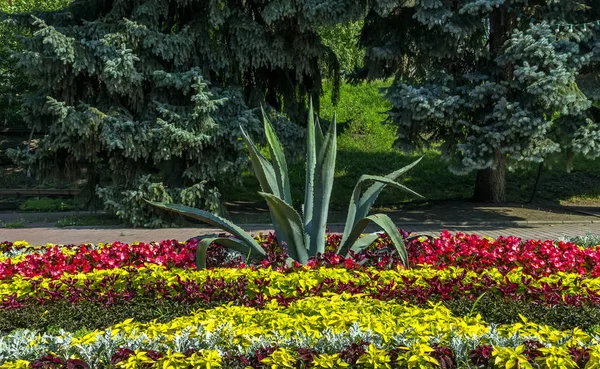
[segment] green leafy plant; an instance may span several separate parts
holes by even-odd
[[[24,228],[25,226],[25,219],[21,217],[17,219],[16,219],[13,221],[4,223],[3,226],[5,228],[9,229]]]
[[[306,180],[304,202],[302,216],[293,207],[287,163],[283,148],[268,117],[263,113],[264,128],[271,160],[267,159],[256,146],[248,134],[241,128],[243,138],[248,146],[250,159],[256,176],[262,189],[259,193],[267,202],[278,241],[286,250],[290,258],[304,264],[308,262],[309,258],[325,251],[326,226],[330,200],[334,179],[337,141],[335,114],[328,130],[325,135],[318,121],[314,119],[312,101],[309,107],[307,134],[306,170]],[[345,256],[351,251],[358,251],[372,244],[377,237],[376,233],[361,236],[370,222],[374,223],[389,235],[404,265],[408,267],[408,258],[404,241],[392,220],[385,214],[368,215],[369,210],[386,185],[399,189],[420,197],[423,196],[394,181],[401,175],[415,166],[421,158],[409,165],[385,176],[362,175],[355,186],[350,202],[342,239],[337,253]],[[199,269],[206,267],[206,250],[213,241],[252,257],[262,257],[266,253],[250,234],[228,220],[206,211],[182,205],[151,202],[156,207],[197,219],[231,233],[235,238],[214,237],[208,236],[198,242],[196,264]],[[369,182],[373,183],[363,191],[365,185]]]
[[[57,211],[67,211],[75,209],[75,207],[72,200],[66,199],[39,198],[27,199],[27,200],[19,206],[20,210],[27,211],[38,211],[42,212]]]

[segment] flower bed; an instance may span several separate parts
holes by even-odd
[[[0,242],[0,332],[0,368],[346,368],[592,368],[600,366],[600,246],[584,248],[568,242],[525,241],[512,237],[493,239],[444,232],[432,241],[424,238],[413,241],[407,246],[411,268],[404,269],[386,237],[382,237],[368,249],[347,259],[328,252],[310,261],[307,266],[288,266],[272,235],[257,238],[269,255],[262,262],[246,261],[216,245],[209,247],[208,269],[196,270],[194,263],[196,242],[163,241],[159,243],[33,246],[23,242]],[[333,249],[340,242],[339,235],[330,235],[326,244]]]

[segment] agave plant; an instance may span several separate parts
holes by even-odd
[[[304,264],[313,256],[325,252],[326,228],[329,205],[334,179],[337,140],[335,114],[328,130],[324,135],[318,120],[314,116],[311,101],[309,111],[307,137],[305,197],[301,215],[292,205],[292,200],[288,168],[283,148],[270,121],[263,110],[264,128],[271,160],[267,160],[241,126],[242,138],[247,144],[253,169],[262,189],[259,193],[267,202],[278,242],[287,252],[290,258]],[[421,158],[411,164],[385,176],[363,175],[359,178],[351,197],[345,226],[341,242],[337,252],[345,257],[351,251],[358,251],[372,244],[378,237],[377,233],[360,236],[371,221],[387,233],[395,247],[404,265],[408,267],[408,257],[403,239],[392,220],[385,214],[367,215],[382,189],[387,185],[407,192],[419,197],[423,196],[394,181],[401,175],[415,166]],[[182,205],[150,202],[154,206],[200,220],[232,234],[236,238],[207,236],[199,240],[196,258],[196,264],[199,269],[206,267],[206,252],[209,245],[214,242],[252,257],[265,257],[265,251],[250,234],[228,220],[206,211]],[[363,192],[364,187],[368,182],[372,184]]]

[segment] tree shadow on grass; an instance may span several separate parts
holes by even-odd
[[[587,199],[600,203],[600,166],[593,161],[582,158],[576,158],[574,171],[570,174],[565,172],[564,160],[556,159],[542,174],[534,202],[529,202],[534,189],[537,167],[534,163],[506,173],[509,203],[491,205],[472,203],[471,199],[476,173],[463,176],[452,174],[439,152],[431,150],[423,153],[424,158],[417,166],[398,178],[398,182],[423,195],[426,200],[420,200],[414,196],[393,188],[386,188],[380,195],[373,211],[389,213],[395,221],[494,222],[515,222],[527,220],[554,221],[575,218],[577,213],[562,205],[570,200]],[[422,154],[406,154],[394,149],[370,147],[378,143],[369,141],[361,150],[344,148],[338,149],[335,179],[331,202],[331,222],[343,222],[354,187],[361,174],[384,175],[410,164],[419,158]],[[230,212],[247,223],[262,223],[270,221],[266,205],[257,193],[259,189],[258,183],[251,173],[246,174],[243,187],[228,187],[225,196]],[[304,163],[300,161],[290,165],[290,179],[295,207],[300,210],[304,195]]]

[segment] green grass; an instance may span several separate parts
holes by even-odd
[[[21,218],[20,218],[13,221],[9,222],[3,224],[3,227],[9,229],[24,228],[25,226],[25,219]]]
[[[354,86],[345,83],[341,88],[341,100],[335,109],[330,103],[331,85],[325,84],[325,95],[321,100],[320,116],[323,122],[328,122],[336,110],[338,125],[338,149],[334,188],[331,201],[333,210],[343,211],[347,206],[356,181],[363,174],[384,175],[408,164],[423,155],[422,162],[398,180],[430,200],[465,199],[471,198],[475,179],[475,172],[465,176],[453,175],[438,150],[432,150],[411,154],[404,153],[393,146],[396,135],[394,126],[380,124],[385,120],[389,104],[379,91],[389,85],[389,80]],[[566,162],[561,155],[549,159],[542,176],[536,199],[560,203],[587,202],[600,202],[600,162],[576,156],[573,173],[567,174],[565,170]],[[530,199],[535,181],[537,164],[521,164],[517,169],[507,171],[507,188],[509,201],[524,202]],[[260,186],[249,169],[242,176],[243,187],[226,184],[222,187],[224,201],[245,201],[262,203],[262,199],[257,193]],[[295,205],[299,206],[304,194],[304,163],[300,161],[290,165],[290,179]],[[415,198],[396,190],[386,189],[381,194],[376,205],[388,208],[394,208]]]
[[[32,198],[28,199],[19,206],[20,210],[25,211],[50,212],[53,211],[67,211],[75,209],[73,201],[69,199],[42,198],[41,198]]]
[[[75,216],[65,217],[57,221],[55,224],[56,227],[86,226],[117,226],[122,224],[121,220],[117,219],[117,218],[105,215],[94,216],[93,214],[88,216]]]

